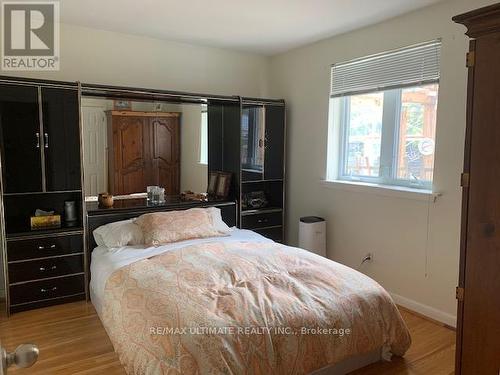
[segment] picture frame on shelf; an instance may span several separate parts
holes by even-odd
[[[215,196],[216,194],[218,178],[218,172],[214,171],[210,171],[209,174],[209,178],[207,190],[207,194],[210,196]]]
[[[217,186],[215,195],[219,198],[220,198],[224,199],[228,197],[229,193],[232,175],[232,173],[226,172],[218,172]]]
[[[129,111],[132,109],[131,106],[131,102],[130,100],[126,100],[116,99],[114,100],[113,101],[113,108],[114,110],[123,111]]]

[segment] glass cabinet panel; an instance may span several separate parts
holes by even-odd
[[[0,136],[3,170],[4,193],[11,193],[38,192],[42,191],[41,150],[42,144],[39,117],[38,92],[37,87],[23,86],[0,85]]]
[[[79,110],[78,95],[77,90],[48,88],[42,88],[43,126],[43,146],[45,159],[46,191],[56,191],[77,190],[81,189],[80,139],[79,128]]]
[[[242,112],[241,137],[241,151],[242,175],[244,180],[259,180],[263,179],[264,170],[265,148],[265,130],[264,107],[260,106],[254,106],[250,107],[244,107]]]

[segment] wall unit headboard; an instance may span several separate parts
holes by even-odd
[[[90,257],[93,249],[97,246],[93,236],[93,231],[100,226],[110,223],[134,218],[146,213],[157,212],[162,212],[178,210],[184,210],[197,207],[218,207],[221,211],[222,218],[227,225],[231,227],[236,226],[237,214],[237,210],[236,202],[186,202],[168,203],[164,205],[156,206],[139,206],[131,201],[129,207],[106,209],[87,209],[87,232],[88,256]],[[128,203],[127,200],[123,203]]]

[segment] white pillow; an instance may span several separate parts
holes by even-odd
[[[120,247],[130,245],[139,245],[144,244],[144,237],[141,229],[138,225],[134,223],[134,219],[125,220],[111,223],[99,227],[93,231],[94,238],[98,246],[104,246],[109,248]]]
[[[220,232],[222,234],[228,234],[231,230],[222,219],[221,215],[221,211],[219,208],[215,207],[208,207],[207,210],[211,216],[213,224],[216,230]]]

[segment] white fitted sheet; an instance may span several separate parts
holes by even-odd
[[[243,241],[259,241],[274,242],[264,237],[259,234],[252,231],[233,228],[229,236],[221,237],[214,237],[199,239],[182,241],[157,247],[132,246],[128,246],[116,248],[109,248],[102,246],[98,246],[93,250],[91,260],[91,270],[90,293],[91,300],[99,316],[101,316],[104,300],[104,291],[106,283],[111,274],[120,268],[139,260],[151,257],[172,250],[195,244],[212,242]]]

